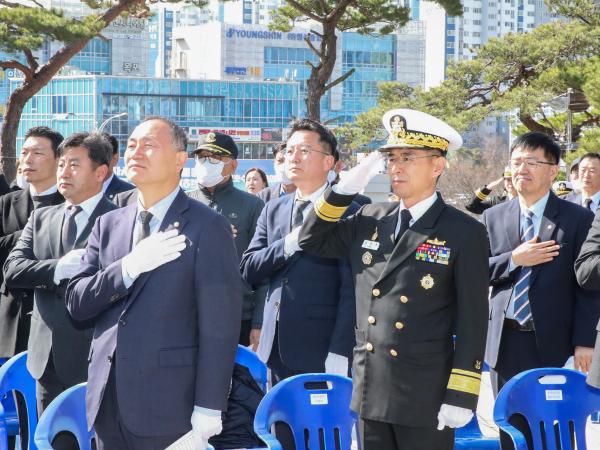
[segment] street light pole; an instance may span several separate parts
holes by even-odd
[[[102,132],[107,125],[113,120],[119,118],[127,116],[129,114],[126,112],[122,112],[108,118],[102,122],[102,124],[98,127],[97,132]]]

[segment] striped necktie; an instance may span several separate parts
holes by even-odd
[[[515,285],[513,292],[514,304],[514,317],[522,326],[532,317],[528,293],[531,273],[532,271],[531,267],[522,267],[520,271],[518,280]],[[525,217],[524,228],[521,238],[521,243],[524,243],[533,239],[535,234],[531,211],[525,209],[524,213]]]

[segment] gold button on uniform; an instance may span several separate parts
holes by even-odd
[[[377,288],[376,288],[372,290],[372,295],[376,297],[378,297],[380,294],[380,290]]]
[[[399,330],[404,328],[404,324],[401,322],[396,322],[395,325],[396,328],[399,329]]]
[[[392,349],[391,348],[390,353],[393,357],[396,357],[398,354],[396,350]]]
[[[408,301],[408,297],[407,297],[403,295],[400,297],[400,301],[403,303],[407,303]]]
[[[372,352],[373,350],[373,345],[371,343],[367,343],[366,346],[367,351]]]
[[[374,316],[369,316],[368,319],[368,323],[372,325],[375,324],[376,320]]]

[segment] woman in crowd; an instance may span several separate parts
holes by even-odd
[[[247,192],[255,195],[263,189],[268,186],[267,176],[263,170],[259,168],[250,168],[244,175],[245,184]]]

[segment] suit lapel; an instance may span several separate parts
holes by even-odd
[[[182,214],[189,208],[189,196],[181,189],[167,212],[160,226],[159,231],[167,231],[175,228],[179,230],[181,235],[188,221],[186,217]],[[133,285],[133,290],[130,295],[125,306],[125,310],[129,307],[141,291],[151,275],[153,271],[149,271],[140,275]],[[135,210],[137,213],[137,204]]]
[[[398,218],[399,202],[398,202],[396,207],[392,209],[389,213],[378,221],[377,226],[377,239],[370,239],[373,236],[368,236],[369,240],[378,240],[380,244],[379,252],[389,261],[390,256],[395,247],[395,231],[399,217]]]
[[[87,242],[87,240],[95,222],[98,217],[114,209],[114,205],[103,196],[93,211],[91,216],[89,217],[86,225],[82,231],[78,236],[74,245],[74,248],[84,248]]]
[[[421,243],[422,243],[436,232],[435,225],[439,216],[446,206],[442,199],[438,197],[436,201],[423,216],[410,227],[396,244],[383,270],[376,283],[378,283],[391,273],[397,267],[405,261],[407,257],[414,253]]]
[[[505,228],[507,235],[508,242],[511,249],[514,249],[519,246],[521,242],[520,223],[520,208],[518,198],[514,198],[509,202],[507,214],[504,217]]]
[[[50,227],[49,237],[50,249],[53,258],[58,259],[62,256],[60,249],[61,244],[60,242],[63,224],[65,216],[64,211],[64,207],[60,207],[56,206],[53,211],[49,218],[48,222]]]
[[[284,201],[280,210],[281,218],[279,223],[283,224],[282,232],[284,237],[291,232],[291,228],[293,209],[294,200],[295,196],[291,194],[290,196],[286,196]]]
[[[539,242],[551,240],[555,232],[558,222],[559,210],[558,199],[551,191],[540,223],[540,227],[538,232]],[[539,272],[542,265],[535,265],[532,269],[530,284],[531,286],[533,284]]]

